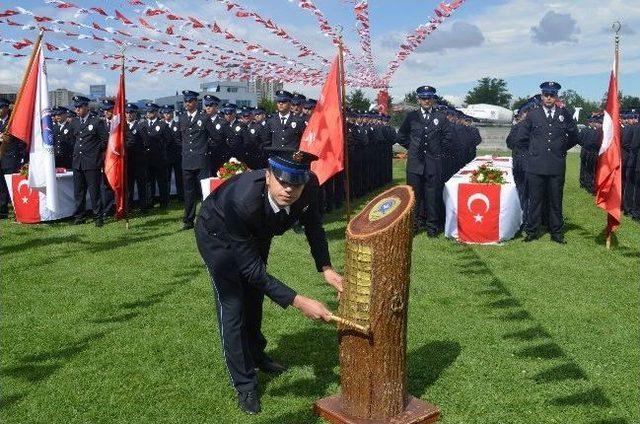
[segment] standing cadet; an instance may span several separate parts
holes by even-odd
[[[224,143],[227,154],[224,158],[224,162],[226,162],[232,157],[234,157],[242,162],[246,163],[247,157],[247,153],[246,148],[248,144],[248,130],[246,124],[237,118],[237,106],[232,103],[225,103],[222,108],[224,119],[226,121],[224,137]]]
[[[251,120],[247,126],[248,130],[248,141],[247,152],[248,156],[246,162],[247,166],[252,169],[258,169],[265,168],[267,165],[266,161],[267,159],[263,149],[269,142],[269,136],[265,128],[264,113],[263,109],[255,109]]]
[[[304,120],[294,115],[291,111],[291,94],[283,90],[276,91],[276,100],[277,112],[267,119],[266,124],[266,128],[268,132],[270,140],[270,147],[279,148],[289,148],[298,149],[304,129]]]
[[[156,184],[159,190],[159,200],[160,208],[164,210],[168,207],[169,197],[169,184],[167,175],[168,165],[167,154],[168,156],[168,146],[173,140],[173,134],[169,127],[158,115],[159,107],[157,104],[150,102],[146,104],[146,119],[141,121],[138,126],[139,130],[142,134],[143,143],[145,147],[148,164],[148,172],[147,176],[149,189],[148,194],[149,203],[152,207],[155,201]]]
[[[528,143],[529,147],[526,168],[529,196],[529,210],[526,227],[527,236],[524,241],[529,242],[539,238],[540,224],[543,211],[543,203],[548,205],[547,209],[549,229],[553,241],[565,245],[563,230],[562,201],[565,176],[567,151],[578,143],[578,129],[570,113],[564,107],[556,106],[557,94],[561,87],[557,82],[545,82],[540,85],[542,93],[542,102],[541,107],[531,110],[523,121],[518,137],[518,143]]]
[[[523,224],[521,230],[526,225],[529,207],[529,198],[526,174],[526,166],[529,146],[528,140],[519,142],[518,135],[528,112],[536,105],[532,102],[528,102],[520,108],[516,117],[516,121],[509,133],[506,140],[507,147],[512,150],[512,157],[513,175],[520,203],[521,208],[523,212]]]
[[[414,229],[417,233],[421,228],[426,228],[428,237],[437,237],[440,227],[439,222],[440,212],[443,207],[442,162],[444,152],[450,149],[452,135],[449,122],[443,114],[434,108],[436,100],[436,89],[430,86],[422,86],[415,89],[421,109],[408,113],[399,130],[397,142],[408,150],[407,167],[407,183],[413,188],[416,199]]]
[[[269,159],[269,168],[240,174],[233,177],[210,195],[203,203],[196,226],[196,241],[214,287],[218,321],[225,361],[233,386],[237,392],[238,405],[245,413],[254,414],[261,411],[258,389],[257,369],[270,373],[282,373],[286,368],[265,354],[267,341],[261,331],[263,299],[265,295],[284,309],[292,305],[308,318],[329,320],[331,313],[322,303],[298,294],[291,288],[267,272],[267,261],[273,236],[282,234],[298,220],[303,224],[317,271],[323,273],[324,279],[338,291],[342,292],[342,277],[332,269],[326,237],[318,207],[319,189],[317,177],[309,169],[310,162],[318,157],[291,149],[274,151]]]
[[[23,165],[27,155],[25,144],[19,140],[12,136],[5,134],[9,119],[10,104],[7,100],[0,98],[0,146],[6,143],[5,150],[0,159],[0,170],[2,171],[0,177],[0,218],[8,218],[8,205],[10,201],[10,194],[4,176],[6,174],[12,174],[18,172]]]
[[[182,176],[182,157],[181,134],[178,126],[178,122],[174,114],[174,108],[172,105],[162,106],[161,112],[162,112],[164,122],[166,123],[170,130],[172,137],[167,147],[167,177],[170,193],[171,191],[171,181],[172,173],[174,176],[178,200],[182,202],[184,198]]]
[[[107,179],[106,174],[103,174],[101,185],[101,192],[103,211],[103,216],[105,217],[112,215],[115,211],[115,195]],[[109,131],[113,115],[114,101],[106,99],[101,102],[100,109],[102,113],[101,118],[105,124],[105,128]]]
[[[108,140],[108,130],[103,120],[96,116],[89,116],[89,99],[82,96],[75,96],[73,100],[77,117],[71,123],[76,139],[74,144],[73,159],[72,163],[74,178],[75,217],[74,224],[84,224],[86,208],[86,196],[88,191],[92,205],[95,227],[103,227],[103,206],[100,191],[102,180],[102,170],[104,162],[104,154]]]
[[[291,112],[293,115],[298,117],[302,117],[303,113],[303,105],[306,100],[305,96],[299,93],[294,93],[291,97]]]
[[[148,166],[147,155],[142,136],[138,119],[138,106],[133,103],[128,103],[125,107],[126,124],[125,131],[127,178],[128,201],[131,208],[134,203],[134,189],[137,188],[138,200],[138,206],[142,213],[146,213],[149,207],[148,202],[148,189],[147,180]]]
[[[204,113],[210,120],[215,130],[213,135],[209,139],[209,144],[207,153],[208,157],[208,161],[210,168],[210,175],[215,175],[218,170],[227,160],[230,154],[223,141],[224,141],[226,123],[223,117],[219,112],[220,99],[212,94],[206,94],[203,98]]]
[[[68,110],[63,107],[57,107],[52,110],[52,116],[55,124],[53,127],[54,149],[55,159],[55,166],[67,169],[71,169],[72,165],[72,159],[75,136],[71,130],[71,126],[68,119]]]
[[[183,230],[193,229],[197,202],[202,198],[200,180],[210,177],[210,165],[207,154],[209,147],[209,140],[218,137],[217,131],[211,119],[198,111],[198,92],[188,91],[182,91],[186,113],[179,117],[179,125],[182,142],[182,163],[185,203],[184,205]]]

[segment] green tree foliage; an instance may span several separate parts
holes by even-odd
[[[258,104],[258,107],[263,109],[265,110],[267,114],[271,114],[275,112],[276,110],[276,105],[275,101],[270,100],[266,98],[262,98]]]
[[[365,97],[364,93],[361,89],[357,89],[349,93],[346,97],[347,103],[349,107],[355,110],[363,110],[368,111],[372,101]]]
[[[406,93],[404,97],[404,103],[405,103],[418,106],[418,103],[417,94],[414,92],[409,92],[411,93]]]
[[[589,101],[572,89],[568,89],[563,91],[559,97],[565,104],[568,109],[574,110],[578,107],[582,108],[580,113],[578,123],[585,123],[586,119],[590,117],[592,113],[598,110],[600,105],[595,101]]]
[[[529,100],[530,96],[526,97],[520,97],[515,100],[512,105],[512,109],[517,110],[515,109],[519,109]]]
[[[621,110],[629,110],[634,109],[639,110],[640,108],[640,98],[636,96],[626,95],[622,95],[624,94],[620,93],[620,103]]]
[[[508,91],[507,84],[503,79],[488,77],[484,77],[478,80],[478,84],[468,92],[465,101],[468,104],[474,104],[483,103],[500,106],[507,108],[509,107],[512,96]]]

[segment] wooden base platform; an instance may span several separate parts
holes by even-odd
[[[384,423],[395,424],[429,424],[434,423],[438,420],[440,413],[439,409],[434,405],[430,404],[412,396],[409,397],[409,402],[404,412],[391,418],[381,419],[360,419],[347,416],[342,410],[342,406],[341,395],[335,395],[318,400],[314,404],[314,413],[323,418],[331,424],[380,424]]]

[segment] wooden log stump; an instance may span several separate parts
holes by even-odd
[[[342,394],[316,401],[315,412],[334,423],[361,422],[427,423],[435,421],[440,413],[436,407],[409,396],[406,389],[406,333],[411,253],[413,234],[413,216],[414,196],[410,186],[396,186],[373,199],[348,225],[346,235],[345,268],[345,283],[338,313],[339,317],[367,329],[366,333],[355,330],[353,326],[339,325],[339,353]]]

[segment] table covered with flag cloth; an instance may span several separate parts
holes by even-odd
[[[202,196],[203,200],[206,199],[209,194],[217,189],[220,185],[226,181],[217,177],[209,177],[211,178],[200,179],[201,185]]]
[[[5,174],[4,176],[14,208],[15,217],[17,222],[24,223],[36,223],[61,219],[69,217],[73,215],[75,210],[74,193],[73,172],[60,169],[56,170],[56,178],[57,182],[56,187],[58,198],[58,209],[56,212],[49,210],[46,206],[46,195],[42,192],[31,188],[26,177],[18,173],[12,174]]]
[[[518,231],[522,223],[522,211],[512,172],[512,161],[510,157],[496,157],[487,155],[477,157],[454,175],[445,185],[443,194],[445,206],[445,236],[465,243],[488,244],[494,244],[513,238]],[[474,170],[491,160],[494,167],[505,171],[506,185],[470,183],[470,178]]]

